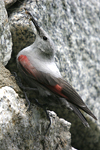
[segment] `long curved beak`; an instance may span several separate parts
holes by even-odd
[[[30,16],[30,19],[34,24],[36,28],[38,33],[40,34],[40,28],[37,22],[34,18],[31,12],[26,8],[24,8],[26,13]]]

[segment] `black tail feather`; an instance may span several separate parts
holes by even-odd
[[[69,103],[71,107],[80,119],[84,125],[86,127],[90,127],[86,119],[79,109],[75,106],[73,104]]]

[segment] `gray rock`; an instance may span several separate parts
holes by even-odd
[[[40,150],[44,149],[49,150],[60,149],[67,150],[71,150],[71,145],[70,147],[71,141],[71,136],[69,131],[70,127],[70,123],[66,121],[63,119],[59,119],[55,113],[49,111],[49,113],[51,120],[51,125],[45,137],[44,134],[48,125],[48,121],[44,111],[40,108],[36,106],[32,106],[30,111],[27,112],[27,108],[25,105],[25,100],[20,98],[19,97],[17,93],[10,87],[7,86],[0,89],[0,149],[3,150],[8,150],[6,149],[15,150],[25,149],[34,150]]]
[[[19,92],[21,96],[22,92],[16,83],[15,78],[11,75],[10,71],[5,68],[1,62],[0,65],[0,88],[6,86],[12,87],[18,94]]]
[[[76,149],[72,147],[72,150],[78,150]]]
[[[1,0],[0,3],[0,62],[1,62],[5,65],[6,65],[11,57],[12,47],[12,41],[9,25],[7,13],[5,7],[4,0]]]
[[[72,115],[70,111],[67,111],[64,106],[60,109],[56,107],[55,111],[59,114],[59,116],[64,118],[73,122],[71,131],[72,135],[72,144],[76,145],[77,148],[82,149],[89,150],[87,149],[95,150],[95,144],[98,150],[100,146],[99,141],[100,137],[99,134],[100,132],[96,126],[100,127],[100,101],[99,103],[100,95],[100,37],[100,31],[99,27],[100,23],[100,2],[92,0],[88,1],[84,0],[80,1],[76,0],[69,0],[63,1],[65,0],[49,1],[39,1],[38,0],[36,4],[35,1],[30,0],[27,2],[25,1],[23,6],[19,3],[18,7],[14,10],[9,12],[10,16],[9,18],[10,24],[13,40],[13,57],[10,64],[9,63],[9,68],[13,70],[15,67],[12,68],[12,63],[14,63],[15,55],[23,48],[33,43],[34,39],[34,35],[32,35],[33,31],[35,33],[34,29],[26,16],[24,9],[25,6],[31,9],[35,15],[39,23],[48,33],[54,41],[57,47],[55,58],[57,65],[61,72],[63,77],[68,80],[68,81],[78,92],[82,98],[92,111],[99,120],[95,123],[89,119],[91,130],[85,129],[75,115]],[[55,109],[52,107],[53,111]],[[84,139],[84,135],[86,135]]]

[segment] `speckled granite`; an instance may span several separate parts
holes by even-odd
[[[9,11],[9,18],[10,24],[13,40],[13,57],[11,62],[14,62],[16,54],[23,48],[31,44],[34,40],[34,36],[33,32],[35,32],[25,13],[23,8],[26,7],[31,9],[35,15],[39,23],[39,25],[43,27],[48,33],[54,41],[57,48],[55,59],[58,66],[61,72],[63,77],[68,80],[69,83],[75,88],[92,111],[98,119],[98,122],[94,123],[94,126],[92,126],[92,122],[90,121],[91,130],[84,128],[80,123],[80,122],[75,115],[74,117],[64,109],[66,108],[57,110],[60,117],[62,112],[62,117],[68,120],[68,117],[73,122],[74,126],[72,130],[72,133],[75,137],[72,139],[72,143],[76,144],[78,148],[82,149],[89,150],[89,149],[94,150],[95,146],[99,148],[100,139],[99,132],[95,124],[99,127],[100,125],[100,66],[100,28],[99,30],[100,22],[100,2],[92,0],[88,1],[84,0],[80,1],[76,0],[65,0],[67,1],[62,0],[52,1],[54,0],[48,1],[47,0],[41,1],[36,1],[30,0],[28,2],[23,0],[23,4],[19,3],[14,7],[15,9]],[[87,134],[84,140],[83,132]],[[10,70],[13,63],[10,63]],[[75,138],[76,134],[78,138]]]
[[[4,0],[0,0],[0,62],[1,62],[5,65],[7,64],[11,57],[12,47],[12,40],[9,26],[8,17],[5,7]]]
[[[52,124],[51,125],[50,129],[45,137],[44,138],[44,133],[48,125],[48,121],[44,111],[36,106],[32,106],[30,111],[27,112],[27,108],[24,103],[24,99],[19,98],[17,93],[11,88],[6,86],[0,89],[0,149],[3,150],[28,150],[40,150],[44,149],[49,150],[60,149],[67,150],[71,150],[71,136],[69,131],[70,127],[70,123],[66,121],[63,119],[59,119],[55,113],[49,111],[50,116]]]

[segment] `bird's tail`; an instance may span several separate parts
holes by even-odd
[[[75,112],[80,119],[84,125],[86,127],[90,127],[86,119],[79,109],[75,106],[74,105],[74,104],[69,103],[74,112]]]

